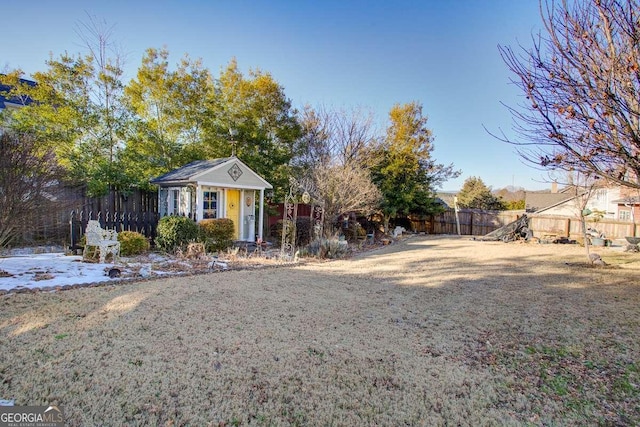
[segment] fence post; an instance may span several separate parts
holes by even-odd
[[[74,224],[75,210],[72,210],[70,213],[69,226],[70,224],[70,249],[74,251],[75,251],[76,247],[76,237],[74,231]]]

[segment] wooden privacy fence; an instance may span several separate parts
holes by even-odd
[[[525,214],[525,210],[501,211],[488,211],[464,209],[458,212],[458,217],[461,235],[482,236],[516,220]],[[539,237],[546,234],[554,234],[573,238],[578,237],[582,234],[580,218],[559,216],[542,216],[528,213],[529,221],[529,227],[533,232],[534,236]],[[457,234],[457,228],[455,210],[451,209],[440,214],[425,218],[413,217],[408,217],[413,231],[433,234]],[[623,238],[629,236],[640,236],[640,224],[636,225],[632,222],[603,219],[597,222],[588,221],[587,226],[603,233],[609,239]]]
[[[133,231],[138,232],[149,238],[152,244],[156,236],[156,231],[159,218],[157,192],[136,189],[126,193],[111,190],[106,196],[90,198],[83,193],[77,197],[74,204],[75,208],[70,212],[69,219],[70,246],[72,250],[77,250],[89,220],[98,220],[103,228],[114,229],[119,232],[124,231]]]
[[[95,220],[99,221],[102,228],[109,229],[114,229],[118,232],[127,231],[139,232],[149,239],[152,244],[156,236],[156,232],[159,216],[157,212],[117,212],[111,213],[108,211],[104,212],[98,212],[78,210],[73,210],[70,214],[70,233],[71,249],[76,251],[80,247],[79,243],[86,229],[87,224],[89,220]]]
[[[465,209],[458,212],[458,219],[460,226],[460,235],[467,235],[482,236],[514,221],[525,212],[523,211],[489,211]],[[458,234],[455,210],[451,209],[444,212],[427,218],[409,217],[412,229],[417,232],[425,232],[431,234]]]
[[[582,235],[582,228],[581,221],[577,218],[557,216],[542,216],[530,215],[529,228],[533,230],[534,236],[539,236],[543,234],[555,234],[572,238],[578,237]],[[592,221],[587,221],[587,227],[595,229],[604,234],[609,239],[623,238],[629,236],[640,236],[640,226],[631,222],[605,219],[596,222]]]
[[[123,212],[139,214],[141,213],[158,212],[158,196],[156,191],[147,191],[136,189],[126,193],[115,190],[111,190],[108,194],[100,197],[88,197],[83,193],[78,195],[74,202],[73,207],[77,209],[81,209],[86,212]]]

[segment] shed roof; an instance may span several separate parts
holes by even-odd
[[[155,178],[150,181],[153,184],[160,184],[166,182],[187,182],[193,180],[194,177],[215,167],[231,159],[231,157],[221,158],[209,160],[202,160],[194,161],[182,167],[173,170],[165,174]]]
[[[151,180],[150,183],[165,186],[177,185],[179,186],[191,183],[198,183],[204,185],[213,185],[224,186],[230,188],[241,188],[270,189],[274,187],[235,156],[231,157],[195,161],[167,173]],[[226,172],[221,172],[228,166],[231,166]]]

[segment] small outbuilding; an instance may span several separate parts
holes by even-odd
[[[159,187],[158,202],[160,216],[175,215],[187,216],[196,221],[209,218],[227,218],[233,220],[236,240],[254,242],[256,237],[263,239],[264,198],[265,190],[272,189],[272,185],[252,170],[236,156],[218,159],[195,161],[149,181]]]

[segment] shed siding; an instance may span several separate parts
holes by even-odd
[[[197,177],[197,181],[202,183],[221,184],[227,184],[224,186],[232,188],[235,186],[246,186],[264,188],[265,185],[255,173],[243,165],[238,162],[233,162],[206,173]],[[230,168],[232,168],[234,164],[238,166],[242,172],[239,178],[235,182],[228,172]]]

